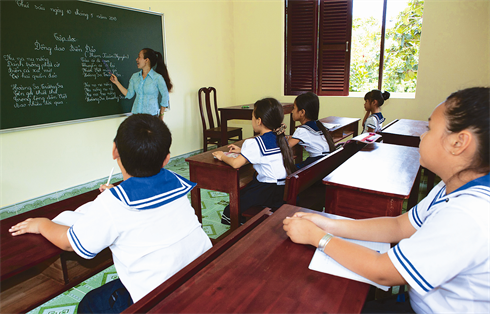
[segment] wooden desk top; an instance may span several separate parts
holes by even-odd
[[[254,104],[247,104],[243,105],[240,105],[224,107],[218,108],[218,110],[222,111],[224,110],[228,111],[233,110],[237,110],[248,111],[252,112],[254,109]],[[281,103],[284,109],[284,113],[287,114],[291,112],[293,108],[293,103]],[[248,106],[248,108],[243,108],[243,106]]]
[[[224,162],[217,159],[211,154],[214,152],[219,151],[228,152],[229,150],[228,145],[225,145],[212,150],[207,151],[187,158],[184,160],[191,163],[193,163],[208,164],[213,167],[227,167],[233,169],[232,167]],[[242,146],[245,139],[238,141],[233,143],[233,144],[238,146],[238,148]]]
[[[360,121],[360,118],[336,117],[338,116],[330,116],[325,118],[319,119],[319,120],[324,123],[338,124],[341,126],[330,129],[330,131],[333,131],[346,125]]]
[[[420,166],[419,161],[420,156],[418,149],[419,148],[381,143],[374,143],[365,146],[364,148],[355,154],[335,170],[323,179],[323,183],[328,185],[360,190],[372,193],[400,198],[408,198],[413,185],[415,181]]]
[[[401,119],[381,132],[386,133],[406,136],[415,137],[419,137],[428,130],[428,121],[411,120],[405,119]]]
[[[337,313],[360,313],[370,285],[310,270],[308,266],[315,251],[315,247],[296,244],[289,239],[282,228],[284,218],[300,210],[309,212],[310,210],[290,205],[284,205],[249,233],[219,256],[150,310],[149,313]]]
[[[59,254],[63,251],[52,244],[42,236],[37,234],[25,234],[20,236],[14,237],[9,232],[10,227],[28,218],[37,217],[44,217],[52,219],[64,210],[73,210],[86,203],[95,199],[100,193],[97,189],[75,197],[61,201],[21,214],[5,219],[0,221],[0,238],[1,242],[0,251],[0,258],[1,280],[4,280]]]

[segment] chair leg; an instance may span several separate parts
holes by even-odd
[[[207,145],[207,139],[205,135],[203,138],[203,152],[206,152],[207,151],[207,147],[208,143]]]

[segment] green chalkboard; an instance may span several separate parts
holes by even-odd
[[[163,34],[163,14],[144,11],[90,1],[18,1],[0,1],[1,23],[1,56],[0,65],[1,75],[0,132],[10,131],[80,120],[114,116],[130,112],[134,100],[126,100],[116,87],[109,80],[109,71],[117,75],[120,82],[127,87],[132,74],[138,71],[135,59],[142,48],[150,48],[164,53]]]

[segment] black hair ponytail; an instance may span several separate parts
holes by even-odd
[[[321,121],[317,120],[316,119],[316,124],[318,127],[322,132],[327,142],[329,147],[329,151],[331,152],[335,151],[335,144],[333,139],[331,135],[327,129],[325,127]]]
[[[166,66],[163,60],[163,55],[159,52],[153,50],[153,49],[149,48],[146,48],[142,49],[144,56],[144,58],[148,58],[150,61],[150,65],[152,69],[156,64],[156,68],[155,71],[160,74],[164,78],[167,88],[169,92],[172,90],[173,85],[169,77],[168,71]]]
[[[371,102],[375,100],[377,101],[378,105],[378,107],[381,107],[384,103],[384,101],[390,98],[390,93],[387,91],[382,92],[379,90],[375,89],[365,94],[364,99],[365,100],[367,100]]]
[[[305,110],[305,116],[308,120],[312,121],[316,121],[317,126],[322,132],[329,146],[330,152],[333,152],[335,149],[335,145],[332,137],[328,131],[322,123],[318,121],[319,109],[319,99],[317,95],[312,92],[306,92],[296,97],[295,102],[298,110]]]
[[[288,175],[296,171],[297,169],[294,163],[293,153],[284,134],[286,127],[283,123],[284,113],[282,105],[274,98],[266,98],[256,102],[254,105],[254,109],[253,113],[256,118],[260,118],[265,127],[273,131],[276,135],[276,142],[280,149],[283,157],[283,163]]]
[[[475,135],[478,144],[478,148],[469,167],[459,172],[472,171],[487,174],[490,170],[490,149],[489,145],[490,141],[490,106],[490,88],[486,87],[475,87],[469,88],[452,93],[446,100],[445,105],[446,109],[444,113],[447,120],[447,128],[449,132],[456,133],[469,128]]]

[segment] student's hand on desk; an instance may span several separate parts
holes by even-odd
[[[99,191],[102,192],[107,189],[113,188],[115,186],[111,184],[105,185],[107,184],[101,184],[99,188]]]
[[[293,216],[293,218],[302,218],[310,221],[320,228],[325,232],[329,232],[330,228],[329,223],[331,220],[328,218],[324,216],[317,214],[301,212],[296,212]]]
[[[325,235],[325,232],[317,226],[310,220],[292,216],[294,217],[288,217],[283,220],[283,228],[287,233],[287,234],[293,242],[301,244],[308,244],[317,247],[321,238]]]
[[[228,146],[229,150],[229,152],[238,153],[242,152],[241,151],[241,148],[236,145],[232,144]]]
[[[50,220],[46,218],[28,218],[28,219],[13,226],[9,229],[9,232],[11,232],[13,237],[14,236],[21,235],[27,233],[33,233],[38,234],[40,233],[39,228],[39,224],[44,220]]]
[[[214,152],[212,153],[215,158],[221,161],[222,161],[222,156],[223,158],[224,154],[222,151],[216,151],[218,152]]]

